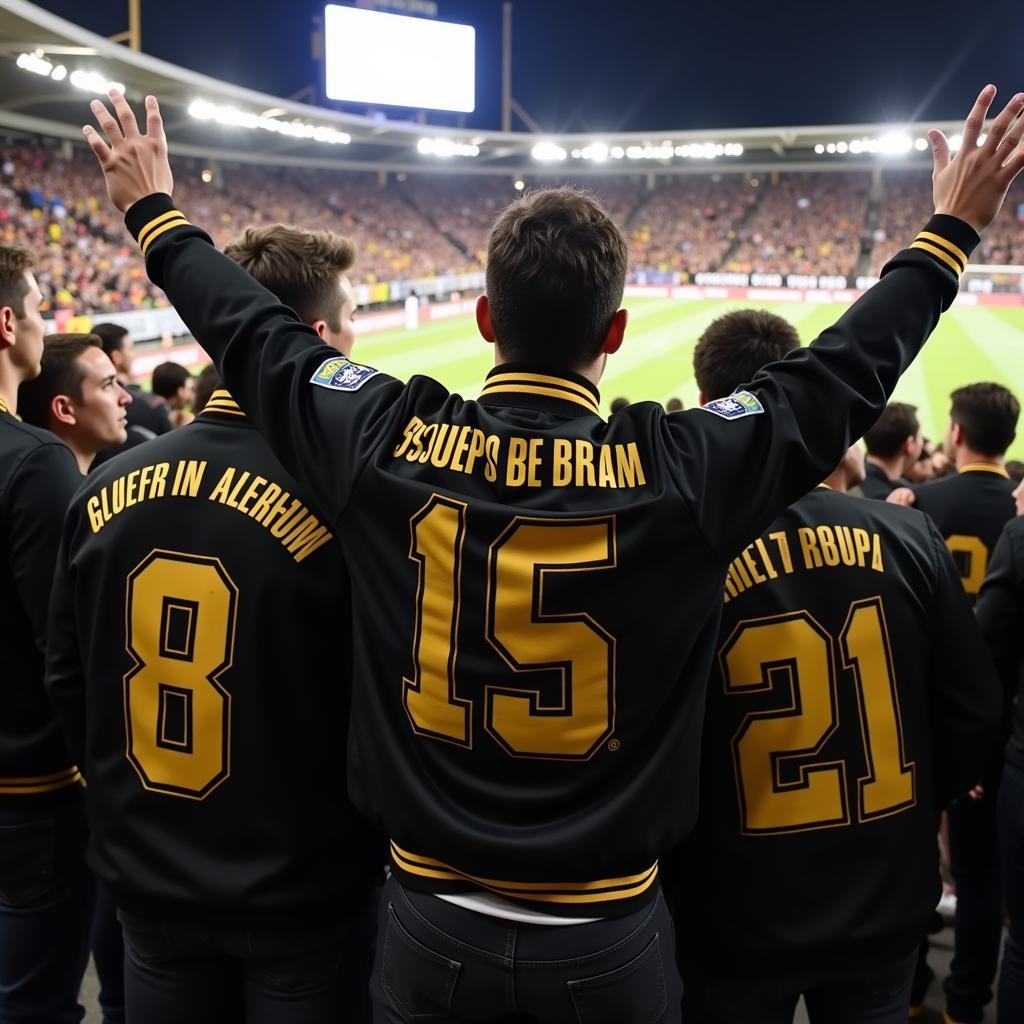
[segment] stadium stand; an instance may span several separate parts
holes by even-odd
[[[877,272],[915,225],[927,216],[930,177],[916,172],[886,173],[874,194],[868,173],[823,172],[762,175],[714,174],[655,180],[650,190],[642,177],[601,177],[591,186],[630,238],[632,278],[644,282],[684,283],[705,272],[855,276]],[[181,208],[211,228],[216,244],[223,246],[248,226],[269,223],[322,224],[356,239],[360,252],[356,283],[394,282],[481,270],[488,231],[497,211],[516,194],[507,176],[380,175],[370,172],[222,165],[205,184],[203,162],[183,159],[174,165]],[[107,209],[86,152],[41,139],[23,139],[0,148],[0,241],[24,245],[42,254],[38,277],[44,297],[43,311],[112,312],[165,306],[165,297],[148,282],[141,263]],[[1024,189],[1018,185],[976,259],[987,264],[1024,264],[1024,223],[1016,217]]]

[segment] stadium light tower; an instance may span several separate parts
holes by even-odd
[[[126,42],[131,50],[141,52],[141,0],[128,0],[129,16],[129,26],[128,31],[109,37],[112,42]]]

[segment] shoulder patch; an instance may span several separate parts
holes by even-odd
[[[751,393],[741,389],[729,397],[720,399],[707,403],[702,407],[704,411],[710,412],[724,419],[733,420],[752,415],[762,414],[765,410],[759,400]]]
[[[343,356],[325,360],[310,379],[310,383],[329,389],[352,392],[359,390],[368,380],[380,372],[374,368],[353,362]]]

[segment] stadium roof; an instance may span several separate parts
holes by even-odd
[[[899,126],[859,125],[690,131],[683,128],[660,132],[547,135],[462,130],[346,113],[284,99],[217,80],[134,51],[77,26],[23,0],[0,0],[0,128],[81,141],[81,125],[88,117],[88,100],[111,83],[122,83],[129,99],[137,102],[149,92],[160,99],[172,154],[209,160],[434,173],[498,173],[515,175],[664,174],[778,170],[859,170],[881,166],[930,166],[924,128],[940,127],[951,135],[960,129],[957,123]]]

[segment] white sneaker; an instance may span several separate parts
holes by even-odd
[[[944,891],[937,905],[936,910],[944,919],[951,920],[955,918],[957,906],[957,896],[953,892]]]

